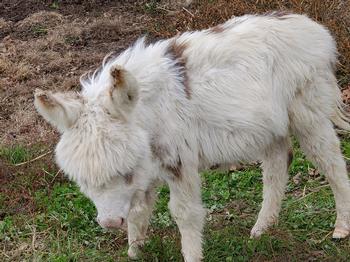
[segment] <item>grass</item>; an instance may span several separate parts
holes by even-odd
[[[5,159],[10,163],[14,165],[15,164],[19,164],[19,163],[27,161],[30,158],[31,154],[28,149],[20,145],[15,145],[13,146],[8,148],[6,147],[0,147],[0,158],[4,158]]]
[[[46,28],[41,25],[34,25],[31,29],[32,32],[35,37],[38,37],[47,35],[48,31]]]
[[[51,5],[50,6],[51,9],[59,9],[59,1],[53,1]]]
[[[203,173],[203,200],[208,212],[204,238],[204,247],[205,261],[276,261],[333,260],[344,261],[350,259],[350,240],[334,241],[330,238],[335,218],[335,206],[331,190],[324,180],[324,176],[318,173],[306,159],[295,142],[294,149],[294,160],[290,168],[290,179],[279,222],[259,240],[249,239],[249,233],[255,221],[262,199],[262,181],[259,167],[255,165],[233,173],[220,173],[213,171]],[[11,212],[10,207],[5,208],[1,213],[0,228],[0,255],[9,261],[29,260],[40,261],[127,261],[127,236],[121,232],[107,232],[100,228],[95,221],[96,211],[92,203],[80,193],[77,186],[63,178],[52,180],[56,172],[50,167],[44,167],[45,172],[33,175],[19,174],[11,184],[13,193],[25,189],[31,192],[32,201],[35,208],[28,212]],[[179,233],[168,212],[167,205],[169,198],[169,189],[163,186],[159,191],[159,199],[152,218],[148,241],[143,249],[142,261],[181,261],[180,250],[181,246]],[[1,150],[1,157],[9,163],[14,164],[28,160],[34,153],[20,145]],[[350,137],[344,137],[342,141],[342,148],[345,156],[350,157]],[[0,193],[0,206],[6,205],[12,196]],[[31,182],[40,175],[41,186],[31,189]]]
[[[152,14],[156,14],[157,12],[158,5],[158,1],[154,0],[153,0],[151,1],[150,1],[144,4],[144,8],[146,12]]]

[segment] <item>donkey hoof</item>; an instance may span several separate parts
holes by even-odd
[[[266,231],[262,229],[257,227],[253,227],[252,231],[251,229],[250,238],[252,239],[256,239],[260,238],[260,236]]]
[[[128,255],[129,259],[134,260],[135,260],[139,259],[140,255],[140,250],[137,246],[133,245],[129,247],[128,251]]]
[[[332,238],[335,239],[341,239],[345,238],[350,234],[350,230],[342,227],[336,227],[333,233]]]

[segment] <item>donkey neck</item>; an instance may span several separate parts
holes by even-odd
[[[191,96],[186,69],[186,61],[184,58],[185,44],[177,41],[176,37],[171,39],[162,41],[150,45],[142,47],[142,52],[140,52],[141,47],[135,49],[126,62],[125,66],[136,78],[139,84],[140,100],[135,112],[135,116],[145,129],[152,133],[157,132],[162,128],[166,128],[178,123],[184,118],[180,115],[184,115],[188,109]]]

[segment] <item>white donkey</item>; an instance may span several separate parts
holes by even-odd
[[[235,18],[208,30],[188,32],[170,39],[146,45],[143,38],[119,55],[106,58],[99,69],[82,77],[81,82],[83,88],[80,93],[54,93],[38,90],[35,94],[35,105],[41,115],[61,131],[62,135],[56,149],[57,163],[93,202],[97,206],[99,224],[105,228],[127,228],[129,240],[129,257],[136,257],[138,248],[143,243],[155,199],[155,187],[159,179],[166,181],[170,189],[170,211],[180,230],[183,255],[186,261],[200,261],[202,257],[202,232],[206,213],[201,200],[199,171],[216,164],[225,164],[261,160],[263,171],[263,204],[256,223],[251,232],[251,237],[260,237],[277,219],[287,182],[291,148],[290,135],[295,134],[308,158],[324,172],[335,195],[337,216],[333,238],[345,238],[350,232],[350,186],[338,139],[333,124],[343,129],[350,130],[341,106],[340,93],[334,74],[336,59],[336,45],[327,29],[303,15],[271,13],[263,15],[249,15]]]

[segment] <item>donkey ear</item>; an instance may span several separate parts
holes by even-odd
[[[138,99],[138,87],[136,79],[125,69],[119,65],[111,66],[110,72],[112,80],[112,84],[109,90],[110,101],[115,112],[126,113],[130,113],[133,109]]]
[[[35,89],[35,95],[34,104],[37,110],[48,122],[54,126],[61,132],[63,132],[71,127],[75,123],[79,116],[83,105],[81,100],[77,94],[71,93],[53,93],[49,91],[44,91],[39,89]]]

